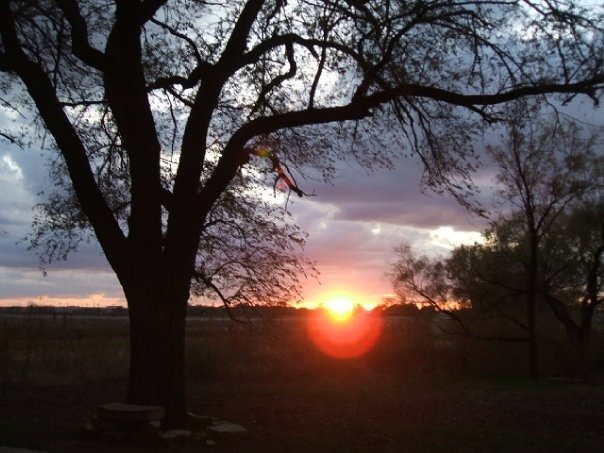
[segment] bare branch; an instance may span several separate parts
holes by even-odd
[[[280,85],[285,81],[292,78],[296,75],[297,69],[297,65],[295,59],[293,46],[290,42],[286,46],[286,53],[289,65],[289,68],[287,72],[276,77],[262,88],[262,90],[258,97],[256,104],[252,107],[251,114],[252,114],[258,109],[264,101],[266,95],[276,87]]]
[[[106,101],[100,100],[78,100],[76,101],[69,101],[71,102],[61,101],[60,104],[61,106],[66,107],[74,108],[83,107],[87,107],[95,105],[102,105],[106,104]]]
[[[16,33],[12,11],[5,2],[0,2],[0,34],[7,58],[11,60],[11,66],[24,82],[48,129],[53,135],[66,161],[70,176],[83,209],[93,225],[107,257],[116,269],[123,266],[125,237],[104,198],[94,178],[84,145],[77,134],[58,101],[54,87],[41,67],[27,58],[23,51]]]
[[[502,92],[490,94],[462,94],[430,86],[424,86],[413,84],[405,85],[377,92],[366,97],[362,102],[373,107],[390,101],[395,98],[420,97],[441,101],[451,104],[470,108],[478,106],[483,106],[501,104],[525,97],[558,93],[582,93],[597,101],[596,92],[604,88],[604,74],[600,74],[588,79],[569,84],[553,84],[545,83],[513,87]]]
[[[245,323],[245,322],[235,317],[232,312],[231,307],[231,299],[225,296],[220,289],[214,284],[212,280],[201,273],[201,272],[197,271],[194,273],[194,277],[204,285],[210,288],[219,298],[222,302],[227,311],[228,314],[231,319],[236,322]]]
[[[88,28],[85,20],[80,13],[78,6],[75,0],[57,0],[57,3],[62,10],[71,28],[71,35],[74,53],[81,61],[101,71],[105,64],[105,57],[103,53],[91,45],[89,41]]]
[[[147,21],[151,20],[158,10],[165,4],[166,4],[167,0],[143,0],[140,6],[140,15],[141,25],[145,24]]]
[[[21,146],[19,142],[13,137],[5,133],[0,131],[0,137],[3,138],[8,141],[12,144],[14,145]]]
[[[240,14],[230,36],[217,66],[238,67],[238,59],[244,54],[246,47],[249,34],[253,24],[263,5],[265,0],[248,0]]]
[[[200,65],[193,69],[187,77],[179,76],[163,77],[156,80],[148,85],[147,90],[149,92],[158,89],[167,89],[171,88],[175,85],[179,85],[184,89],[194,88],[201,81],[205,74],[212,70],[213,65],[207,63],[203,63]]]
[[[207,64],[201,56],[197,47],[196,43],[188,36],[182,33],[165,23],[153,18],[149,21],[166,30],[171,34],[176,37],[185,41],[193,51],[198,66],[203,66],[201,65]]]

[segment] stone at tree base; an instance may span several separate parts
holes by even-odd
[[[204,441],[208,439],[208,433],[204,430],[202,431],[193,431],[192,434],[192,439],[197,442],[201,442]]]
[[[112,420],[100,420],[96,414],[91,420],[85,423],[85,427],[86,431],[90,432],[95,433],[106,431],[117,431],[132,428],[133,422],[129,422]],[[142,422],[135,422],[135,424],[140,426]]]
[[[188,413],[190,430],[178,429],[161,432],[161,421],[165,413],[164,408],[160,406],[146,406],[116,403],[109,403],[98,407],[96,416],[85,424],[86,431],[105,439],[120,442],[128,441],[137,444],[147,444],[151,442],[162,442],[168,445],[191,442],[200,442],[208,446],[216,445],[215,439],[226,440],[231,437],[249,436],[249,431],[241,425],[220,420],[214,417],[204,416]]]
[[[158,441],[160,436],[161,420],[164,416],[164,408],[161,406],[147,406],[118,403],[109,403],[97,407],[97,414],[89,421],[85,423],[84,427],[86,431],[93,435],[98,436],[104,439],[118,442],[131,441],[138,443],[147,443],[151,441]]]
[[[128,433],[124,431],[116,431],[110,430],[108,431],[104,431],[100,432],[100,435],[103,439],[108,440],[114,442],[121,442],[125,441],[128,437]]]
[[[205,416],[200,415],[189,412],[187,414],[189,418],[189,422],[190,426],[193,430],[201,429],[205,429],[217,420],[215,417]]]
[[[37,450],[32,450],[23,448],[11,447],[0,446],[0,453],[44,453],[43,451]]]
[[[143,430],[134,430],[132,431],[128,431],[126,441],[131,445],[133,444],[139,446],[152,444],[157,443],[159,437],[159,433],[153,434],[147,432]]]
[[[249,431],[244,427],[240,425],[234,423],[223,421],[214,421],[209,427],[208,425],[207,431],[210,435],[214,435],[221,438],[236,437],[245,436],[249,435]]]
[[[109,403],[100,406],[97,408],[97,412],[99,420],[112,421],[139,422],[152,422],[162,420],[166,414],[163,406],[149,406],[120,403]]]
[[[145,426],[145,432],[152,434],[156,434],[159,433],[161,426],[161,422],[159,421],[154,421],[147,423]]]
[[[160,435],[160,438],[165,442],[169,444],[186,442],[190,439],[191,435],[191,431],[187,430],[176,429],[170,430],[165,432]]]

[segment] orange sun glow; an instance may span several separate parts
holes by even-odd
[[[309,319],[307,329],[310,338],[317,348],[331,357],[342,359],[347,359],[361,356],[371,349],[379,338],[382,328],[382,321],[378,311],[367,311],[357,304],[351,296],[335,295],[328,298]]]

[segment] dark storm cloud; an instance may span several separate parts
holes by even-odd
[[[0,266],[0,280],[2,289],[0,298],[17,298],[28,297],[33,299],[46,296],[53,297],[71,297],[84,296],[92,294],[103,294],[109,297],[123,297],[116,278],[112,271],[94,272],[87,270],[56,270],[45,275],[36,269],[26,269]]]
[[[436,202],[430,198],[423,200],[418,195],[418,200],[411,202],[384,202],[378,201],[371,203],[353,202],[343,205],[336,215],[336,219],[369,222],[380,222],[393,224],[408,225],[424,228],[433,228],[443,225],[453,226],[462,228],[467,226],[467,213],[452,201],[448,203]]]
[[[421,190],[422,165],[415,159],[399,159],[392,170],[382,169],[371,172],[357,166],[342,166],[332,184],[313,186],[317,196],[303,201],[307,205],[303,210],[316,210],[316,214],[330,212],[334,219],[364,222],[376,222],[415,226],[423,228],[434,228],[445,225],[463,228],[468,225],[468,212],[449,196]],[[299,216],[303,220],[311,213]]]

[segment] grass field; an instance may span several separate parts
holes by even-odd
[[[258,323],[253,328],[220,320],[189,320],[187,342],[189,407],[192,412],[214,416],[244,425],[251,431],[249,437],[219,442],[218,446],[190,445],[177,447],[176,451],[327,451],[334,452],[363,451],[604,451],[604,382],[595,376],[585,383],[567,379],[528,381],[523,376],[526,369],[524,346],[448,339],[432,334],[421,318],[388,322],[374,349],[359,359],[337,360],[323,355],[309,342],[303,319],[277,320]],[[18,316],[0,317],[0,445],[36,449],[50,452],[165,451],[167,447],[115,443],[87,437],[82,427],[99,404],[123,400],[127,367],[127,319],[119,317],[42,316],[28,313]],[[542,361],[546,375],[564,375],[569,358],[557,346],[544,347]]]

